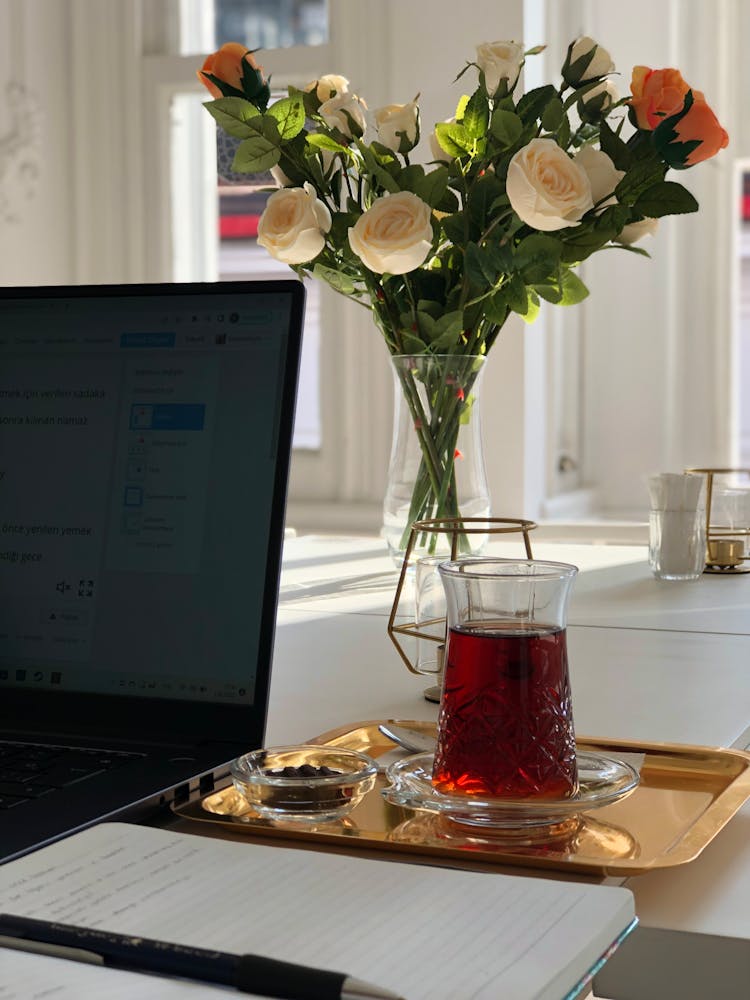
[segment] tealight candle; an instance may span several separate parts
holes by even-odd
[[[708,561],[710,565],[727,566],[734,566],[742,562],[744,553],[744,547],[742,539],[719,539],[717,540],[710,540],[708,544]]]

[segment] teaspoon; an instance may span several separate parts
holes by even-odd
[[[388,723],[382,723],[377,727],[381,733],[410,753],[432,752],[435,750],[436,742],[435,738],[418,730],[409,727]]]

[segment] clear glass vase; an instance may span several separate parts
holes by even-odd
[[[383,519],[383,533],[393,558],[400,566],[413,521],[442,517],[487,517],[490,513],[490,500],[483,454],[480,407],[480,393],[485,357],[469,355],[395,355],[391,357],[394,374],[394,430]],[[450,555],[450,538],[445,535],[432,533],[418,540],[413,555]],[[485,535],[465,536],[461,537],[462,554],[479,554],[486,540]]]

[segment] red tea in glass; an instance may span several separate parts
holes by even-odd
[[[434,785],[442,792],[518,799],[568,797],[578,790],[576,754],[565,629],[567,593],[576,568],[530,561],[509,565],[507,560],[469,559],[440,565],[446,591],[449,631],[433,778]],[[544,613],[550,620],[534,620]],[[463,567],[451,575],[451,567]]]
[[[440,734],[432,780],[444,792],[518,798],[532,797],[561,798],[573,794],[577,786],[576,757],[564,629],[494,630],[484,621],[479,628],[450,629],[441,710]]]

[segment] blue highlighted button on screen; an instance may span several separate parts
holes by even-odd
[[[203,431],[205,418],[205,404],[135,404],[131,406],[130,423],[130,430],[185,431]]]

